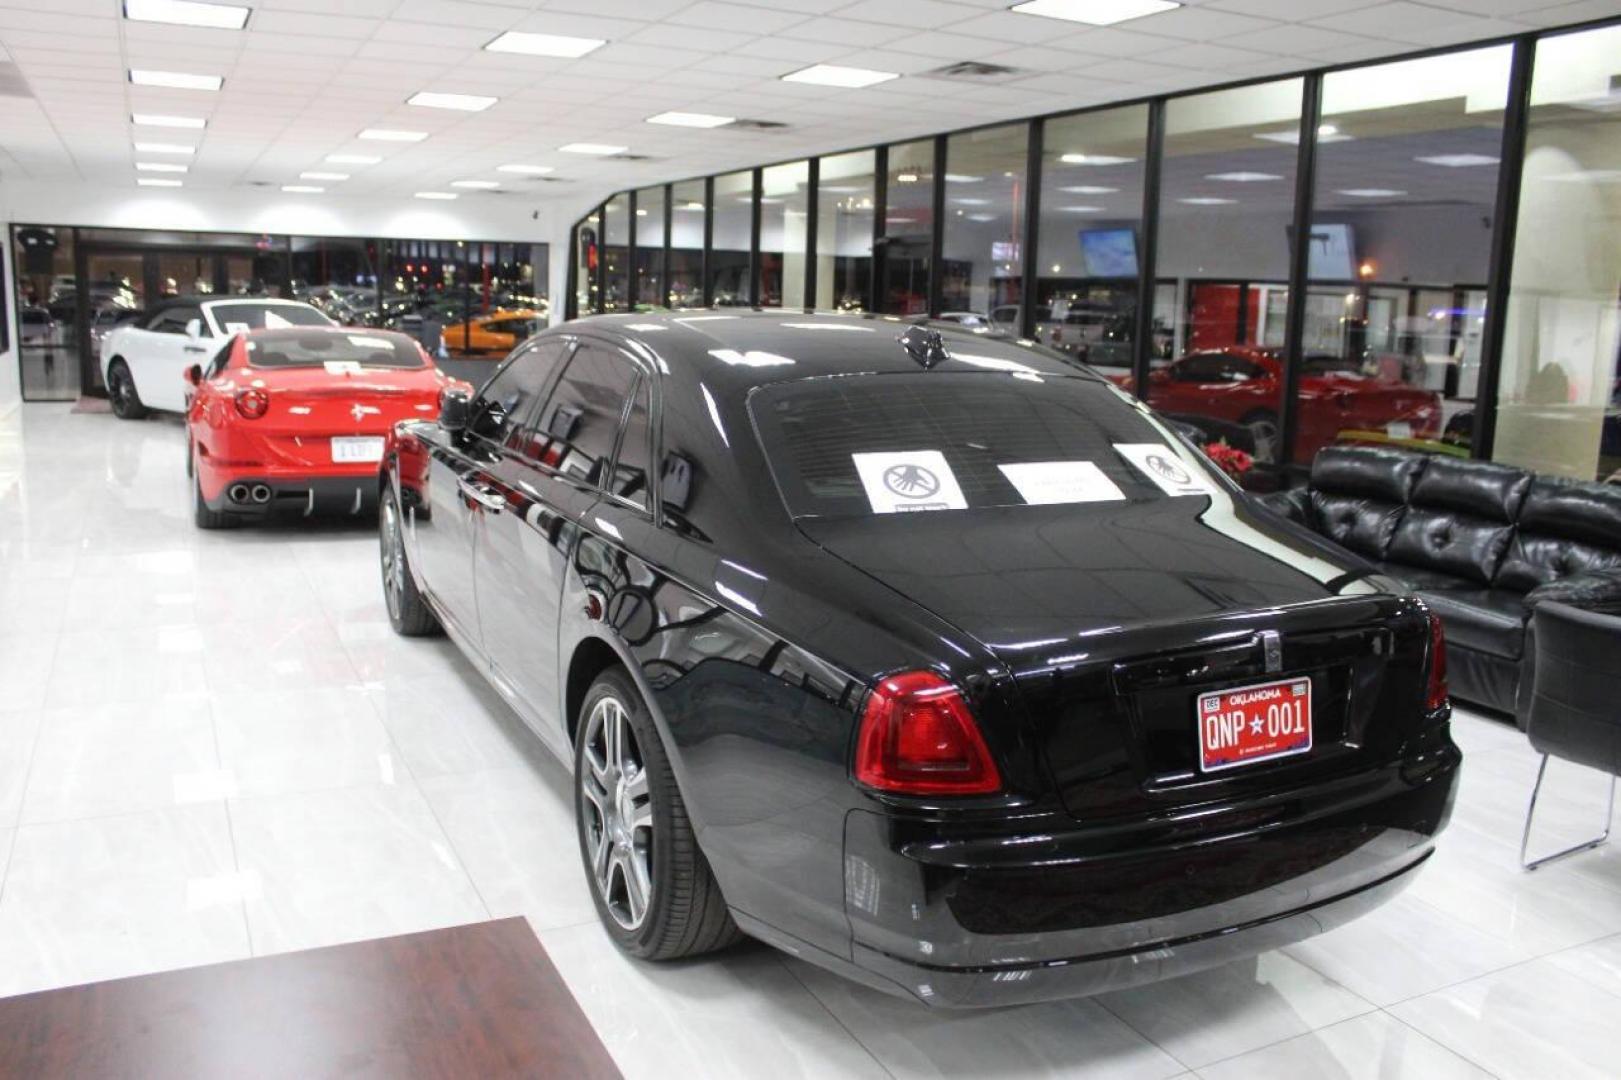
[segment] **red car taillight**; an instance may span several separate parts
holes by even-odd
[[[1441,619],[1433,613],[1428,616],[1430,636],[1427,671],[1426,708],[1430,711],[1441,709],[1447,704],[1449,699],[1445,635]]]
[[[240,415],[247,419],[257,419],[263,417],[268,410],[269,402],[269,396],[267,392],[258,388],[247,388],[238,392],[235,397],[235,406]]]
[[[920,796],[991,794],[1001,789],[1000,775],[965,699],[955,686],[933,671],[911,671],[883,678],[869,694],[861,717],[854,764],[854,779],[867,787],[888,793]]]

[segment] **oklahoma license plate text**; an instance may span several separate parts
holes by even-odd
[[[331,439],[332,460],[336,463],[369,462],[381,461],[385,439],[379,435],[368,437],[335,437]]]
[[[1201,771],[1211,772],[1307,752],[1312,748],[1311,679],[1296,678],[1201,694],[1196,706],[1199,735]]]

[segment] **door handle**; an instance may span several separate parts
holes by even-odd
[[[187,353],[204,353],[208,351],[205,347],[188,345],[183,347],[183,351]]]
[[[462,479],[458,481],[458,489],[467,498],[492,512],[500,513],[506,506],[506,498],[487,485]]]

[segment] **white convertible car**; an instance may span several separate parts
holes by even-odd
[[[122,419],[139,419],[152,410],[184,412],[187,400],[185,373],[193,364],[205,364],[236,333],[257,328],[308,325],[335,325],[332,320],[313,306],[300,302],[259,297],[203,297],[176,298],[162,302],[138,319],[107,334],[99,346],[102,372],[114,413]]]

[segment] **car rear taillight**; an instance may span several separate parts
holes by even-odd
[[[234,400],[237,411],[246,419],[257,419],[263,417],[268,410],[269,402],[269,396],[267,392],[258,388],[246,388],[237,393]]]
[[[1446,649],[1444,628],[1441,619],[1432,613],[1428,615],[1429,625],[1429,646],[1427,662],[1426,707],[1429,711],[1439,710],[1447,705],[1449,699]]]
[[[956,686],[932,671],[912,671],[885,677],[869,693],[861,717],[854,764],[855,781],[873,789],[889,793],[918,796],[991,794],[1001,789],[1000,775],[966,701]]]

